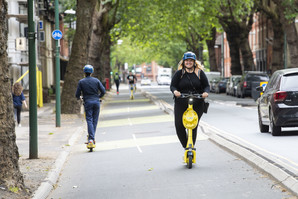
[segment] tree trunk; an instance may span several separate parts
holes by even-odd
[[[63,87],[61,99],[61,113],[70,114],[78,114],[80,111],[80,107],[79,103],[74,96],[77,88],[78,81],[84,77],[83,69],[84,65],[88,64],[87,61],[87,48],[91,33],[92,29],[92,18],[94,10],[97,0],[77,0],[77,23],[76,32],[74,37],[70,59],[68,65],[66,69],[64,86]]]
[[[240,26],[242,31],[241,32],[239,35],[240,37],[240,50],[241,52],[243,65],[244,71],[247,71],[252,70],[252,71],[256,70],[256,67],[254,61],[252,52],[250,47],[248,38],[249,34],[250,30],[251,32],[253,21],[253,14],[252,14],[247,18],[238,24]]]
[[[295,24],[295,22],[294,22],[290,24],[285,24],[286,28],[285,29],[286,35],[290,56],[290,65],[289,67],[293,68],[298,67],[298,33]]]
[[[282,69],[284,64],[283,61],[284,49],[284,32],[282,28],[282,24],[277,20],[274,20],[273,23],[274,24],[273,27],[274,36],[273,43],[272,62],[271,71],[272,73],[276,71],[277,70]]]
[[[212,39],[210,40],[206,40],[206,42],[208,49],[209,57],[210,71],[220,71],[220,70],[217,65],[216,58],[215,47],[214,49],[216,38],[216,28],[212,28],[211,33],[211,35]]]
[[[245,35],[240,41],[240,47],[242,58],[244,71],[255,71],[256,69],[253,59],[253,57],[252,52],[250,47],[248,38],[248,34]]]
[[[274,7],[270,7],[266,4],[259,2],[258,5],[259,10],[266,15],[267,19],[271,20],[272,24],[271,28],[272,27],[274,35],[273,41],[272,52],[272,62],[270,68],[272,74],[275,71],[283,68],[283,59],[284,49],[283,51],[284,45],[284,33],[282,25],[280,19],[280,7],[278,6]]]
[[[281,0],[273,0],[273,2],[277,5],[279,13],[278,13],[280,17],[280,22],[283,26],[283,29],[286,34],[287,42],[289,50],[288,53],[290,53],[290,62],[291,64],[287,67],[298,67],[298,34],[297,29],[295,23],[295,17],[294,17],[290,19],[286,19],[285,14],[287,11],[288,10],[292,10],[294,9],[297,13],[297,4],[298,6],[297,0],[296,0],[294,5],[288,4],[292,7],[284,7],[288,5],[282,3],[284,2]]]
[[[7,53],[8,26],[7,21],[7,4],[5,0],[0,0],[0,25],[1,23],[0,30],[0,90],[0,130],[0,186],[11,187],[17,187],[23,190],[24,186],[23,176],[20,171],[18,162],[19,158],[18,148],[16,144],[16,139],[14,119],[13,112],[13,104],[11,90],[11,84],[9,76],[9,69]]]
[[[240,46],[239,31],[239,27],[236,22],[232,22],[226,17],[219,17],[219,22],[222,26],[225,32],[226,32],[227,38],[229,44],[231,63],[231,74],[234,75],[242,75],[242,69],[240,61],[240,51],[239,53]]]
[[[110,11],[112,7],[112,3],[108,3],[104,4],[99,3],[98,5],[98,9],[95,11],[93,19],[93,24],[94,24],[88,51],[88,62],[92,65],[94,66],[94,72],[93,76],[96,77],[102,81],[104,81],[105,78],[109,78],[109,74],[108,77],[105,71],[106,69],[106,65],[104,64],[105,60],[101,60],[104,58],[103,54],[106,50],[106,48],[111,48],[105,44],[109,43],[110,38],[105,35],[108,35],[110,31],[109,10]],[[110,67],[110,65],[108,62],[108,66]]]
[[[244,14],[242,16],[236,17],[233,16],[233,7],[229,4],[226,8],[224,7],[222,8],[223,16],[218,16],[219,22],[222,26],[227,35],[227,38],[229,42],[231,61],[231,71],[232,75],[240,75],[246,70],[250,70],[255,67],[251,50],[248,41],[248,35],[252,27],[253,21],[253,13],[256,11],[254,6],[250,11],[250,13]],[[241,66],[240,59],[240,54],[239,50],[241,49],[243,66]],[[240,19],[236,19],[240,17]]]
[[[91,39],[88,51],[88,61],[95,67],[94,76],[100,79],[103,83],[107,77],[111,83],[110,74],[111,70],[110,63],[110,50],[111,44],[110,31],[118,21],[116,21],[116,16],[119,5],[119,1],[114,2],[110,1],[106,1],[108,2],[102,3],[102,2],[98,4],[98,8],[94,15],[93,21],[94,25],[92,33],[92,39]]]
[[[232,33],[225,32],[227,33],[227,39],[229,43],[230,52],[231,62],[231,74],[234,75],[242,75],[242,70],[240,60],[240,56],[239,45],[240,41],[238,37],[237,39]]]

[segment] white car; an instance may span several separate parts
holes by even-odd
[[[162,76],[158,77],[157,81],[158,85],[170,85],[171,83],[171,78],[168,76]]]
[[[146,85],[151,85],[151,80],[146,77],[144,77],[141,81],[141,86]]]

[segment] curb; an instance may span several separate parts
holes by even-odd
[[[201,122],[201,128],[204,134],[209,137],[209,139],[218,145],[226,149],[227,149],[241,157],[261,170],[265,172],[271,176],[279,182],[274,185],[281,184],[286,187],[289,191],[298,196],[298,175],[281,165],[275,162],[258,152],[234,139],[230,138],[224,133],[205,122]],[[173,107],[167,103],[162,100],[160,100],[150,94],[146,92],[143,92],[145,96],[149,98],[152,102],[158,105],[166,112],[173,115]],[[257,106],[250,104],[240,104],[243,106]]]
[[[61,171],[64,164],[71,150],[71,148],[81,135],[83,131],[84,131],[82,127],[79,127],[76,131],[71,137],[68,142],[68,143],[70,146],[71,147],[67,147],[65,151],[60,152],[60,153],[54,164],[54,168],[52,168],[45,179],[34,193],[33,192],[32,199],[46,199],[50,193],[54,186],[57,182]]]
[[[142,92],[142,93],[145,97],[150,99],[150,101],[151,101],[161,108],[164,112],[168,114],[173,115],[174,113],[172,106],[173,105],[171,105],[166,102],[162,100],[160,100],[155,96],[154,96],[147,92],[143,91]]]

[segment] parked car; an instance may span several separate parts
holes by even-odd
[[[215,93],[225,93],[226,91],[226,87],[228,79],[229,78],[221,78],[219,82],[215,85]]]
[[[258,91],[264,92],[261,96],[257,101],[258,112],[259,126],[261,132],[268,132],[270,127],[272,136],[277,136],[281,135],[281,127],[298,127],[298,86],[297,82],[298,78],[298,68],[279,70],[273,73],[273,74],[265,89],[261,86],[257,87]]]
[[[236,96],[239,97],[243,98],[247,96],[252,97],[256,100],[259,96],[259,92],[256,91],[256,87],[260,86],[260,83],[263,82],[268,82],[269,78],[269,77],[266,73],[254,71],[249,71],[244,74],[241,79],[237,85],[237,87]]]
[[[232,96],[237,96],[237,86],[239,83],[241,79],[241,76],[236,78],[235,79],[233,83],[233,91]]]
[[[241,79],[241,75],[233,75],[228,79],[226,89],[226,93],[227,95],[231,95],[234,96],[235,94],[234,90],[235,82],[238,78],[239,81]],[[237,84],[239,82],[238,80]]]
[[[141,82],[141,86],[146,85],[151,85],[151,80],[149,78],[145,77],[143,78],[142,78]]]
[[[220,80],[220,78],[215,78],[211,80],[210,83],[210,92],[215,92],[216,85]]]

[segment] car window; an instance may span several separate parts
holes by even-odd
[[[251,77],[247,80],[254,81],[268,81],[268,79],[269,79],[267,75],[254,75],[250,76]]]
[[[273,85],[273,89],[278,89],[280,87],[280,83],[281,77],[280,75],[277,75],[275,81]]]
[[[293,91],[298,91],[298,83],[297,85],[298,74],[292,74],[294,75],[283,76],[283,77],[281,85],[281,90],[290,91],[288,90]]]
[[[271,78],[270,78],[265,90],[267,90],[272,89],[275,83],[276,79],[278,75],[276,74],[277,73],[273,74]]]

